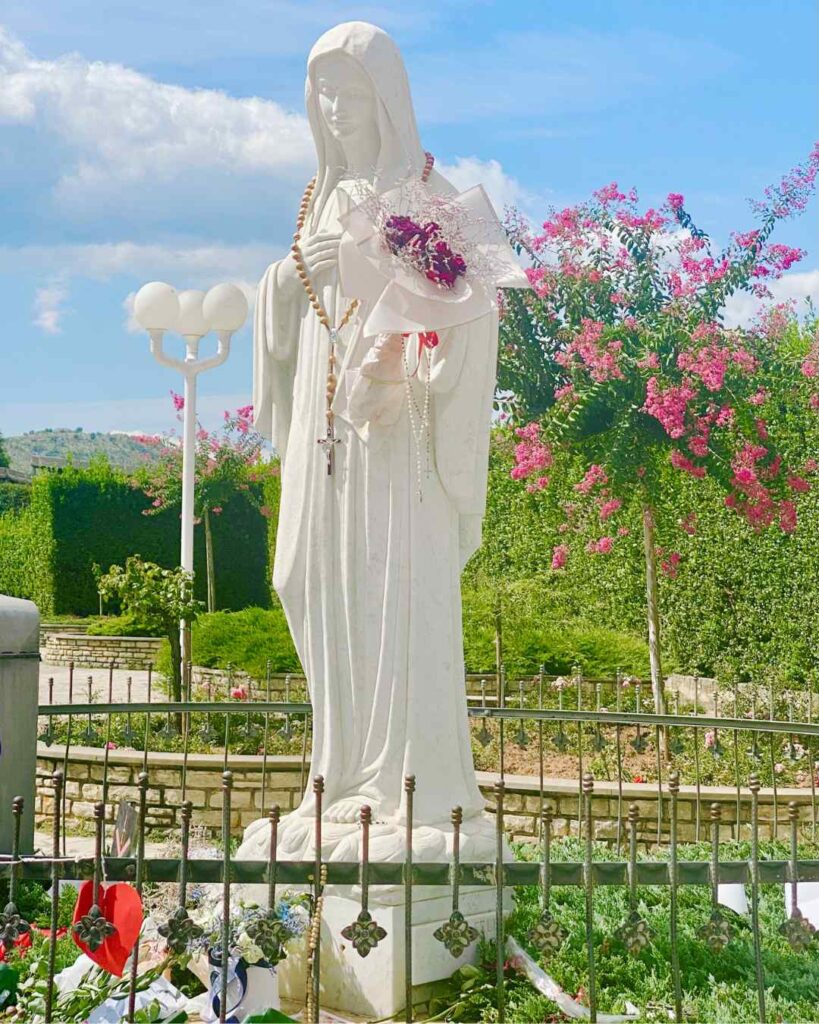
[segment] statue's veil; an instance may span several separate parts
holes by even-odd
[[[424,166],[425,156],[420,140],[411,98],[408,78],[400,52],[391,38],[380,28],[365,22],[356,21],[337,25],[319,38],[309,54],[305,94],[306,110],[317,150],[317,173],[316,200],[313,206],[314,216],[319,216],[327,200],[339,182],[345,163],[341,148],[328,129],[320,110],[315,80],[317,65],[321,57],[341,53],[354,60],[368,77],[375,95],[380,143],[374,184],[379,191],[389,188],[403,178],[420,174]]]

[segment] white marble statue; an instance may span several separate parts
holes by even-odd
[[[498,332],[497,310],[492,302],[478,319],[439,331],[438,346],[428,349],[398,334],[367,335],[368,302],[360,295],[343,294],[339,266],[340,218],[351,209],[363,181],[384,192],[406,177],[427,175],[430,195],[456,192],[429,164],[420,142],[404,66],[394,42],[378,27],[356,21],[335,27],[319,39],[309,57],[305,102],[319,160],[315,187],[303,204],[299,267],[293,254],[269,266],[261,281],[256,304],[253,401],[257,428],[272,441],[282,460],[282,498],[273,577],[307,678],[315,716],[311,774],[324,776],[324,855],[332,859],[356,859],[361,804],[372,807],[371,857],[378,860],[402,855],[405,775],[414,774],[418,857],[446,857],[452,807],[463,807],[463,858],[491,856],[493,838],[473,769],[465,702],[460,572],[480,540],[486,493],[488,449]],[[281,822],[279,856],[294,859],[312,854],[314,802],[310,786],[301,805]],[[265,818],[248,827],[239,857],[266,857],[269,827]],[[328,421],[326,391],[330,356],[332,411]]]

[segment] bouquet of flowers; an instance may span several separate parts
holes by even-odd
[[[414,267],[433,283],[451,289],[456,283],[457,279],[466,273],[467,265],[461,254],[453,252],[443,235],[440,225],[432,220],[420,225],[410,217],[393,214],[387,218],[384,231],[385,242],[390,253]]]
[[[367,303],[370,311],[363,330],[367,335],[429,332],[462,325],[491,312],[498,287],[529,287],[528,282],[506,239],[506,235],[483,188],[479,185],[462,193],[433,191],[419,178],[408,178],[382,194],[365,185],[358,185],[349,208],[340,218],[343,230],[339,254],[339,266],[343,293]]]
[[[273,908],[264,908],[253,902],[240,899],[231,903],[228,918],[228,935],[227,954],[230,959],[242,960],[249,965],[274,966],[286,957],[285,944],[303,933],[307,925],[309,915],[302,897],[279,899]],[[217,904],[190,915],[202,932],[192,944],[192,949],[206,952],[212,961],[220,963],[223,955],[223,929],[224,919],[221,905]]]

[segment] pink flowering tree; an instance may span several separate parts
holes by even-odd
[[[207,611],[214,611],[216,607],[216,587],[213,542],[212,517],[220,515],[226,502],[239,491],[256,504],[263,515],[268,516],[270,512],[251,485],[262,478],[269,468],[262,460],[264,438],[252,426],[252,405],[237,409],[234,414],[226,410],[221,430],[212,432],[199,428],[196,437],[195,495],[194,501],[195,525],[203,524],[205,535],[207,590]],[[139,439],[157,450],[157,458],[137,475],[137,481],[151,501],[151,507],[144,512],[148,515],[157,514],[168,508],[181,507],[182,485],[182,451],[180,439],[174,434],[166,436],[144,436]],[[183,397],[171,391],[174,406],[178,419],[184,406]]]
[[[640,210],[636,192],[624,193],[613,182],[578,206],[553,212],[537,233],[514,214],[507,228],[518,251],[528,256],[531,291],[504,295],[498,398],[501,414],[517,430],[513,476],[533,492],[547,488],[555,460],[565,451],[581,469],[552,558],[552,569],[562,569],[580,537],[590,555],[610,556],[628,529],[617,521],[623,506],[638,500],[642,513],[651,672],[656,707],[664,709],[657,570],[675,575],[679,554],[665,550],[658,556],[656,519],[666,467],[696,479],[710,478],[720,484],[726,506],[745,518],[755,531],[772,527],[791,533],[797,525],[796,495],[810,487],[804,467],[786,461],[766,417],[775,379],[779,395],[799,385],[800,361],[775,345],[775,320],[786,313],[775,306],[751,329],[726,328],[723,313],[726,300],[737,291],[749,292],[764,304],[771,297],[769,285],[803,257],[804,252],[769,240],[778,222],[803,210],[812,192],[819,167],[819,149],[765,193],[764,201],[752,204],[759,226],[732,236],[726,247],[718,250],[687,212],[682,194],[670,194],[661,209]],[[819,347],[802,359],[801,372],[819,380]]]

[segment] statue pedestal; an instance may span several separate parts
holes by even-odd
[[[405,918],[404,903],[379,903],[376,891],[370,890],[369,910],[375,921],[386,930],[387,936],[365,957],[361,957],[340,932],[354,920],[360,911],[360,901],[342,892],[347,887],[329,887],[326,892],[322,919],[320,968],[322,1009],[379,1019],[392,1016],[405,1006]],[[450,917],[452,906],[451,889],[440,887],[418,887],[414,894],[412,917],[412,974],[414,1003],[426,1001],[432,983],[449,977],[459,966],[475,961],[477,940],[458,958],[452,956],[432,933]],[[495,888],[461,889],[459,900],[461,913],[486,938],[494,938],[496,895]],[[302,945],[295,948],[279,968],[281,997],[304,1003],[306,981],[306,956]]]

